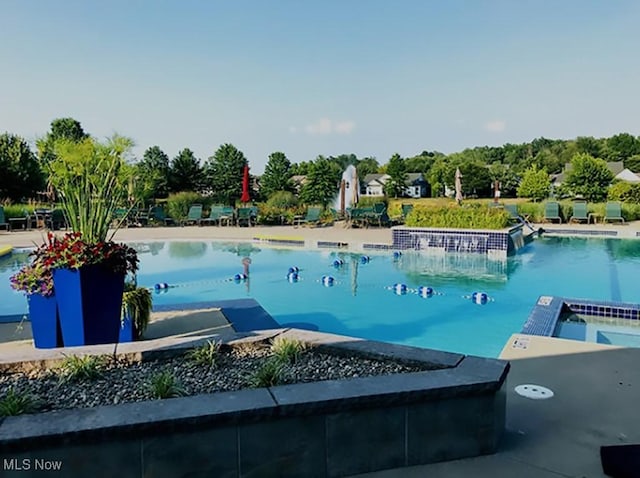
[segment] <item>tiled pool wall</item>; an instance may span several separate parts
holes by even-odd
[[[495,231],[489,230],[477,230],[434,228],[418,228],[396,227],[392,228],[393,248],[401,250],[414,250],[453,253],[471,253],[484,254],[490,257],[501,258],[516,252],[519,248],[523,247],[525,242],[521,224],[508,230]]]
[[[64,477],[111,476],[129,477],[220,476],[337,477],[495,453],[504,428],[506,403],[505,382],[510,365],[504,361],[293,330],[287,330],[282,335],[304,340],[336,353],[393,359],[416,365],[422,363],[432,369],[419,372],[296,384],[74,410],[63,410],[39,414],[9,417],[0,422],[0,445],[6,463],[32,463],[36,460],[60,460]],[[14,468],[2,476],[23,476],[24,472]]]
[[[568,310],[574,313],[612,319],[618,319],[640,321],[640,304],[582,299],[577,299],[549,296],[541,296],[532,310],[520,333],[531,335],[553,336],[558,321],[563,310]]]

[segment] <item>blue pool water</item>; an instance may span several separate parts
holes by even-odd
[[[451,255],[433,256],[406,252],[396,261],[391,252],[367,253],[371,258],[370,263],[360,263],[361,254],[322,250],[289,250],[248,243],[162,242],[136,245],[140,250],[141,268],[138,277],[139,285],[151,287],[161,282],[179,286],[153,295],[155,304],[171,304],[253,297],[281,324],[305,322],[316,325],[321,331],[496,358],[511,334],[520,330],[539,295],[547,295],[640,303],[640,289],[637,282],[640,269],[640,240],[541,238],[528,245],[516,255],[504,261],[493,261],[474,255],[463,256]],[[0,261],[0,316],[26,313],[26,299],[9,288],[8,278],[26,258],[26,254],[15,254]],[[439,295],[426,299],[410,293],[401,297],[386,288],[400,282],[414,290],[421,285],[432,286]],[[245,256],[252,258],[249,283],[237,283],[228,279],[243,271],[242,260]],[[475,305],[466,297],[477,291],[485,292],[494,300],[485,305]],[[300,282],[289,283],[286,277],[288,269],[293,266],[300,267]],[[319,280],[324,275],[332,275],[336,280],[334,287],[324,287]],[[346,263],[338,269],[331,265],[338,257]]]

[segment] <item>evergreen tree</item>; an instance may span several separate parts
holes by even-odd
[[[172,160],[170,168],[169,187],[172,192],[189,191],[200,191],[202,184],[202,169],[198,160],[190,149],[186,148],[179,152],[177,156]]]
[[[225,204],[232,205],[241,197],[244,168],[248,163],[243,153],[231,144],[227,143],[220,146],[213,155],[206,162],[204,168],[205,183],[207,187],[211,189],[211,195],[215,201]]]
[[[338,183],[341,176],[335,172],[328,160],[320,156],[316,161],[311,164],[307,176],[307,180],[302,189],[300,194],[300,198],[303,203],[310,204],[319,204],[325,206],[331,202],[337,196],[338,190]]]
[[[291,163],[283,152],[275,152],[270,155],[266,166],[265,171],[260,180],[260,186],[261,194],[268,198],[274,193],[278,191],[293,191],[293,185],[291,181]]]

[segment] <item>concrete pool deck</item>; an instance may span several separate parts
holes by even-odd
[[[504,356],[512,361],[507,383],[507,417],[505,434],[497,454],[482,457],[360,475],[367,478],[460,477],[476,476],[481,477],[603,477],[599,454],[599,446],[640,443],[640,414],[637,410],[640,399],[640,349],[605,347],[597,351],[568,350],[563,348],[561,355],[538,346],[529,353],[516,352],[518,356]],[[118,231],[115,239],[125,241],[199,240],[250,240],[257,235],[303,237],[307,246],[313,246],[317,240],[344,242],[356,248],[363,243],[391,244],[391,229],[345,229],[339,224],[332,227],[319,228],[267,227],[242,228],[232,227],[186,227],[125,229]],[[640,221],[623,225],[539,224],[549,233],[574,230],[580,233],[615,231],[620,238],[637,238],[640,231]],[[19,231],[10,233],[0,233],[0,244],[26,248],[42,241],[44,231]],[[521,397],[513,391],[518,384],[533,384],[549,387],[556,395],[548,400],[532,400]],[[558,351],[556,342],[548,347]]]

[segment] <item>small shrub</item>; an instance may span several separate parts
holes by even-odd
[[[93,380],[101,376],[102,372],[101,370],[105,362],[105,358],[98,356],[67,356],[63,361],[59,368],[60,378],[64,381],[72,381]]]
[[[271,207],[283,209],[293,208],[298,206],[298,200],[295,195],[291,192],[287,191],[275,191],[269,198],[266,203],[266,205]]]
[[[156,399],[161,399],[185,396],[187,393],[171,371],[164,371],[155,374],[150,379],[147,385],[149,391],[152,397]]]
[[[248,380],[250,387],[259,388],[275,386],[282,382],[283,374],[284,370],[283,365],[277,358],[272,358],[265,361],[258,370],[251,375]]]
[[[166,205],[167,215],[176,220],[183,220],[187,218],[189,209],[192,204],[202,204],[205,202],[199,193],[188,191],[184,191],[172,194],[168,197]]]
[[[406,225],[412,227],[428,227],[451,228],[478,229],[502,229],[508,227],[510,223],[510,214],[503,209],[497,208],[490,208],[485,205],[479,204],[470,204],[462,206],[452,205],[441,207],[433,207],[418,205],[415,206],[411,213],[407,216]]]
[[[271,344],[271,351],[280,362],[285,363],[295,363],[303,352],[305,348],[305,344],[298,340],[286,338],[287,337],[276,337]]]
[[[216,366],[220,357],[220,343],[218,342],[209,340],[204,344],[190,351],[187,356],[189,360],[198,365],[215,367]]]
[[[621,181],[615,183],[609,187],[607,197],[608,201],[616,201],[636,204],[640,204],[640,184],[633,184]]]
[[[31,413],[37,410],[37,403],[29,393],[17,393],[11,386],[3,398],[0,399],[0,417],[13,416]]]
[[[372,207],[376,204],[383,203],[388,206],[389,201],[386,196],[377,196],[371,197],[363,196],[365,197],[360,197],[357,204],[357,208],[365,208]]]

